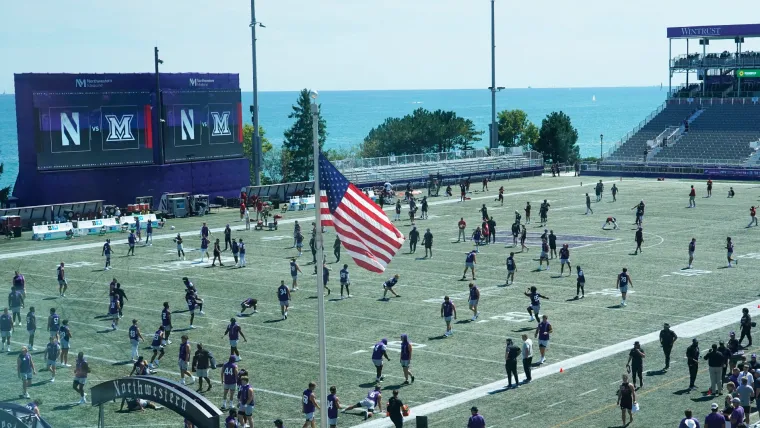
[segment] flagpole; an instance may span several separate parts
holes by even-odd
[[[320,412],[321,428],[328,428],[327,399],[327,370],[326,339],[323,270],[318,268],[323,264],[324,255],[321,216],[321,195],[319,171],[319,107],[317,103],[318,92],[313,90],[309,92],[312,99],[311,109],[312,119],[314,169],[314,187],[316,228],[315,233],[315,243],[317,251],[317,263],[315,267],[317,272],[316,279],[318,303],[318,321],[317,319],[319,354],[319,378],[320,404],[322,408]]]

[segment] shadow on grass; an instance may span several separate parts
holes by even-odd
[[[505,392],[509,390],[514,389],[507,386],[505,386],[496,390],[488,391],[488,395],[493,395]]]
[[[277,323],[285,320],[281,319],[273,319],[264,321],[264,323]]]
[[[130,360],[125,360],[127,361],[116,362],[111,365],[113,366],[123,366],[132,364],[134,363]]]
[[[445,339],[448,337],[444,335],[440,335],[438,336],[429,337],[428,340],[440,340]]]
[[[536,330],[535,329],[534,327],[523,327],[523,328],[512,330],[513,332],[518,333],[532,331]]]
[[[690,388],[686,388],[684,389],[683,389],[673,392],[674,395],[683,395],[692,393]]]
[[[55,411],[64,411],[69,410],[73,408],[78,406],[78,403],[73,403],[69,404],[65,404],[53,407],[52,410]]]
[[[665,370],[659,370],[655,371],[648,371],[646,372],[646,376],[658,376],[663,375],[667,373]]]
[[[608,309],[619,309],[623,307],[620,305],[613,305],[611,306],[607,306]]]

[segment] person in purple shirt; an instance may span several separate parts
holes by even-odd
[[[364,410],[365,419],[372,417],[375,410],[380,413],[382,410],[382,395],[380,386],[376,385],[373,390],[370,390],[365,398],[361,401],[343,410],[343,414],[356,408],[360,408]]]
[[[237,412],[235,409],[230,409],[228,415],[225,420],[225,424],[224,427],[227,428],[237,428],[239,427],[238,423]]]
[[[371,359],[376,368],[376,382],[380,382],[385,378],[382,374],[383,368],[383,358],[389,361],[390,360],[387,354],[387,346],[388,342],[386,338],[384,338],[375,344],[371,355]]]
[[[719,409],[719,405],[716,403],[711,403],[711,413],[705,417],[704,426],[706,428],[725,428],[725,417],[720,413]]]
[[[248,376],[241,377],[241,384],[238,393],[238,413],[239,421],[242,427],[248,426],[252,427],[254,426],[252,413],[253,413],[255,402],[254,392],[252,387],[249,383]]]
[[[150,246],[152,246],[153,241],[152,237],[153,231],[152,221],[148,221],[146,225],[146,238],[145,245]]]
[[[465,266],[462,278],[465,281],[468,268],[471,272],[473,282],[475,279],[476,251],[472,250],[466,254]]]
[[[209,228],[208,228],[206,223],[204,222],[201,229],[201,237],[209,238]]]
[[[135,235],[132,231],[130,233],[127,239],[128,239],[128,246],[129,248],[126,255],[129,256],[130,254],[134,256],[135,247],[136,239]]]
[[[305,421],[302,428],[306,428],[310,426],[312,428],[316,428],[314,417],[315,409],[320,409],[320,407],[315,396],[314,391],[316,389],[316,385],[314,382],[310,382],[307,389],[303,392],[302,399],[302,411],[305,417]]]
[[[209,259],[210,259],[210,255],[208,251],[209,242],[208,238],[204,236],[204,237],[201,238],[201,246],[200,250],[201,260],[200,260],[202,263],[204,255]]]
[[[738,397],[732,398],[732,402],[734,409],[730,416],[731,427],[736,427],[738,424],[743,422],[745,418],[745,410],[741,405],[741,401]]]
[[[238,341],[241,336],[246,343],[248,341],[245,337],[239,324],[237,324],[235,318],[231,318],[230,321],[222,337],[229,335],[230,353],[236,357],[236,362],[241,360],[237,346]]]
[[[14,328],[14,324],[11,316],[9,313],[7,308],[4,308],[1,316],[0,314],[0,335],[2,338],[2,350],[7,350],[10,354],[10,346],[12,333]]]
[[[341,407],[340,401],[336,394],[337,393],[337,389],[334,385],[329,388],[330,393],[327,398],[328,425],[332,428],[337,428],[338,411]]]
[[[136,216],[135,219],[135,229],[138,240],[139,241],[141,241],[141,225],[139,217]]]
[[[406,385],[410,384],[409,379],[411,376],[411,382],[413,383],[416,377],[411,373],[410,367],[412,356],[412,345],[408,338],[408,334],[402,334],[400,338],[401,338],[400,353],[400,362],[402,367],[405,380],[403,384]]]
[[[684,413],[686,417],[682,419],[679,425],[679,428],[700,428],[699,421],[695,418],[693,418],[692,409],[687,409]]]
[[[15,273],[13,279],[13,289],[18,292],[20,292],[23,297],[26,298],[25,287],[25,279],[23,275],[18,272],[20,271],[15,271]]]
[[[229,402],[229,406],[231,409],[234,405],[233,399],[237,386],[238,368],[235,363],[236,359],[235,356],[230,356],[228,361],[223,366],[221,372],[221,381],[223,385],[224,392],[223,393],[223,400],[221,409],[226,410]],[[229,401],[227,401],[227,397],[229,394]]]
[[[471,409],[471,415],[468,421],[467,428],[485,428],[486,426],[484,418],[478,413],[478,408],[473,406]]]
[[[543,364],[545,361],[545,352],[549,345],[550,335],[553,331],[552,325],[548,322],[548,316],[543,314],[542,318],[542,322],[539,323],[535,331],[534,337],[538,337],[539,341],[539,348],[541,357],[538,364]]]

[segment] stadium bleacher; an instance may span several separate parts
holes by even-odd
[[[750,147],[750,142],[760,140],[760,105],[751,103],[745,104],[730,104],[726,103],[709,106],[690,124],[688,132],[683,134],[677,142],[669,147],[664,147],[653,157],[652,161],[659,161],[690,160],[704,162],[711,159],[732,160],[738,164],[744,162],[754,153],[754,149]]]
[[[440,174],[444,176],[458,176],[477,175],[494,171],[515,170],[537,165],[542,165],[543,161],[539,158],[533,159],[527,155],[506,154],[506,155],[471,158],[441,160],[437,161],[408,163],[395,163],[388,165],[371,167],[339,168],[344,175],[352,182],[360,185],[365,183],[390,182],[427,177],[432,174]]]
[[[678,126],[695,112],[696,108],[693,104],[670,104],[657,114],[637,132],[633,135],[612,153],[604,159],[611,161],[622,160],[641,159],[643,162],[644,151],[647,146],[647,141],[654,139],[669,126]]]

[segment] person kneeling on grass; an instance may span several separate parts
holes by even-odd
[[[603,230],[606,230],[606,227],[611,224],[613,225],[613,229],[618,229],[618,226],[616,222],[616,218],[614,217],[607,217],[606,221],[605,222],[602,227]]]
[[[348,407],[341,412],[344,413],[357,408],[362,408],[364,411],[365,419],[372,417],[375,411],[380,412],[382,411],[382,399],[381,388],[379,385],[374,387],[374,389],[369,391],[366,398],[354,405]]]
[[[393,289],[393,288],[397,283],[399,278],[399,274],[395,274],[392,278],[388,280],[383,283],[383,289],[384,291],[382,300],[388,300],[386,296],[387,296],[387,292],[389,291],[396,297],[400,297]]]

